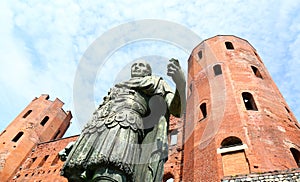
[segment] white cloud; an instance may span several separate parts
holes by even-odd
[[[208,0],[194,1],[161,1],[157,0],[140,2],[135,0],[121,2],[111,1],[73,1],[69,0],[49,2],[43,1],[0,1],[0,24],[0,52],[1,56],[0,77],[2,88],[0,95],[4,99],[0,101],[2,112],[0,116],[0,129],[4,128],[7,122],[15,117],[33,97],[38,96],[42,93],[49,93],[52,98],[57,97],[66,103],[65,110],[73,109],[73,84],[77,66],[83,53],[93,41],[107,31],[123,23],[147,18],[169,20],[186,26],[198,34],[204,39],[208,38],[217,34],[233,34],[246,39],[257,49],[270,72],[298,118],[300,118],[300,110],[297,103],[300,98],[296,93],[300,91],[298,71],[300,57],[298,49],[300,42],[299,28],[300,22],[299,11],[300,7],[298,1],[243,1],[239,0],[217,1]],[[159,55],[167,57],[178,57],[185,60],[185,56],[171,46],[154,43],[147,43],[143,44],[135,44],[119,50],[106,61],[110,63],[114,61],[120,62],[124,60],[129,61],[133,58],[144,56],[147,49],[146,55]],[[101,77],[105,86],[96,85],[95,92],[105,93],[111,78],[106,72]],[[120,70],[124,64],[108,64],[106,70]],[[79,131],[73,124],[71,135]]]

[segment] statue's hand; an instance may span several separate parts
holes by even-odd
[[[67,158],[75,142],[70,142],[65,148],[58,153],[59,157],[61,161],[66,161]]]
[[[174,95],[172,98],[171,102],[168,104],[169,106],[170,113],[174,115],[176,117],[180,117],[180,114],[185,112],[186,98],[185,87],[186,89],[186,82],[184,74],[180,66],[179,61],[173,58],[170,61],[169,59],[170,62],[167,67],[168,68],[167,75],[172,77],[172,78],[176,85],[176,90]]]
[[[179,61],[173,58],[172,59],[168,61],[170,62],[167,67],[168,68],[167,71],[167,75],[170,76],[171,76],[177,87],[181,87],[185,88],[185,84],[186,82],[184,74],[180,66]]]
[[[61,150],[58,154],[61,161],[66,161],[67,157],[67,154],[64,148],[63,150]]]

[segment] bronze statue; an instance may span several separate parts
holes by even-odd
[[[64,176],[71,182],[88,181],[126,182],[129,181],[162,181],[163,169],[163,165],[167,157],[167,137],[168,123],[170,114],[179,117],[182,110],[185,106],[185,80],[184,75],[180,67],[178,60],[171,59],[168,68],[168,74],[176,84],[176,90],[174,94],[167,83],[160,77],[152,76],[152,71],[150,65],[144,61],[138,61],[133,64],[131,68],[131,79],[127,81],[117,84],[110,90],[97,110],[94,112],[93,117],[85,126],[80,136],[72,147],[68,146],[69,153],[61,173]]]

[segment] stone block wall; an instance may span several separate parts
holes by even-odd
[[[225,182],[262,182],[260,181],[269,182],[300,182],[300,169],[298,168],[294,168],[296,169],[285,170],[287,171],[275,171],[263,173],[256,173],[247,175],[235,176],[225,177],[220,181]]]

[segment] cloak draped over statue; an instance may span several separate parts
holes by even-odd
[[[96,171],[101,173],[106,168],[110,168],[116,170],[122,177],[122,181],[138,181],[141,175],[135,175],[138,171],[155,177],[157,169],[161,167],[159,163],[165,160],[162,156],[167,156],[167,133],[170,110],[170,103],[174,96],[169,86],[161,77],[151,76],[132,78],[128,81],[117,84],[112,88],[100,106],[93,114],[93,117],[84,127],[80,136],[74,145],[62,169],[62,175],[70,179],[75,175],[74,179],[78,178],[78,175],[85,174],[87,178],[92,179]],[[162,115],[158,117],[153,126],[145,129],[144,126],[149,124],[143,122],[151,122],[151,109],[149,102],[153,96],[158,96],[161,98],[159,102],[166,105],[166,111]],[[144,143],[153,143],[163,146],[162,149],[151,144],[151,149],[143,147]]]

